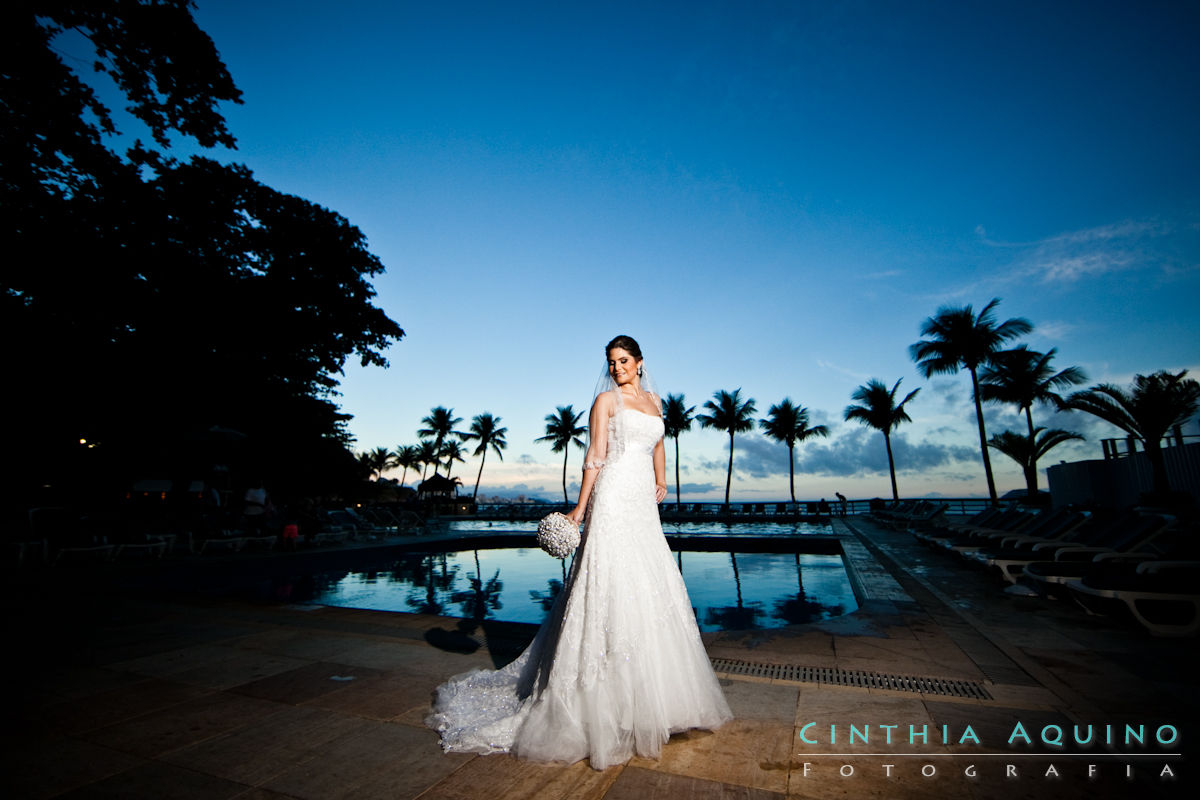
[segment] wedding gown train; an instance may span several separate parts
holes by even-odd
[[[655,497],[652,454],[663,433],[662,419],[623,407],[622,448],[613,448],[616,426],[609,420],[609,459],[597,477],[584,530],[563,589],[532,642],[518,658],[500,670],[477,669],[452,677],[437,689],[432,710],[424,722],[440,733],[445,752],[510,753],[529,760],[574,762],[586,757],[597,770],[626,761],[635,754],[656,759],[670,734],[692,728],[715,729],[734,717],[711,668],[682,578],[661,529]]]

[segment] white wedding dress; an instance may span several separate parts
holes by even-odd
[[[586,757],[597,770],[626,761],[634,755],[657,759],[670,734],[692,728],[715,729],[733,717],[705,651],[684,583],[662,531],[655,498],[652,452],[663,434],[662,419],[623,407],[620,426],[609,420],[609,458],[595,481],[584,531],[564,587],[531,644],[516,660],[499,670],[474,670],[453,677],[439,687],[426,724],[439,732],[445,752],[512,753],[519,758],[572,763]]]

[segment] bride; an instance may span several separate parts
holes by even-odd
[[[667,494],[660,397],[651,392],[639,345],[630,336],[617,336],[606,346],[607,368],[591,407],[588,448],[578,504],[567,516],[585,526],[565,586],[529,647],[515,660],[500,670],[473,670],[453,677],[436,689],[433,709],[424,722],[439,732],[445,752],[510,753],[524,759],[572,763],[586,757],[596,770],[624,762],[634,755],[657,759],[671,733],[694,728],[715,729],[734,717],[708,661],[686,589],[662,531],[657,506]]]

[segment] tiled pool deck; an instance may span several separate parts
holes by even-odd
[[[1195,742],[1200,664],[1195,640],[1156,639],[1119,622],[1088,617],[1068,603],[1009,597],[989,578],[917,545],[910,536],[855,519],[835,522],[866,598],[858,612],[826,623],[779,629],[702,635],[712,658],[953,679],[983,684],[991,698],[980,699],[724,675],[721,681],[737,719],[715,732],[695,731],[673,737],[657,762],[639,758],[599,773],[584,761],[571,765],[533,764],[505,756],[445,755],[422,721],[433,687],[455,672],[510,661],[532,636],[532,626],[492,623],[464,631],[454,617],[185,598],[113,590],[102,568],[10,573],[3,754],[4,797],[239,798],[608,798],[991,798],[1192,796],[1189,777],[1200,758]],[[1073,723],[1123,731],[1126,722],[1147,725],[1147,744],[1107,748],[1136,755],[1115,757],[1075,746],[1055,748],[1037,742],[1044,725],[1061,724],[1069,740]],[[1166,749],[1152,744],[1155,729],[1164,722],[1178,726],[1182,739]],[[1035,747],[1007,746],[1018,721],[1035,741]],[[870,742],[847,743],[850,727],[869,728]],[[1165,763],[1180,777],[1173,781],[1158,778]],[[958,743],[969,725],[979,742]],[[908,735],[928,725],[928,741]]]

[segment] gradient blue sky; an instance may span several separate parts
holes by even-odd
[[[419,3],[346,0],[337,3],[198,0],[196,14],[245,94],[245,105],[225,108],[240,148],[219,158],[246,163],[263,182],[338,210],[363,230],[388,271],[376,281],[379,303],[409,334],[389,351],[390,370],[347,368],[341,399],[361,448],[414,443],[421,416],[440,403],[466,419],[485,410],[502,416],[510,444],[502,464],[490,456],[480,492],[560,496],[561,458],[534,441],[557,404],[586,408],[611,335],[637,337],[660,384],[698,406],[716,390],[741,387],[762,412],[787,395],[835,432],[798,452],[797,495],[869,497],[889,492],[881,435],[841,421],[852,390],[871,377],[922,390],[895,442],[902,494],[980,495],[986,492],[966,375],[923,380],[906,354],[923,320],[945,303],[982,305],[1000,296],[999,317],[1024,316],[1035,324],[1031,348],[1059,347],[1058,366],[1083,366],[1093,381],[1128,382],[1135,372],[1200,367],[1200,102],[1200,6],[1194,3],[942,2]],[[782,499],[787,495],[786,449],[755,434],[737,439],[734,494],[739,500]],[[685,499],[718,499],[723,491],[727,436],[696,429],[681,439]],[[1037,423],[1083,431],[1090,441],[1056,450],[1050,460],[1099,457],[1098,439],[1115,431],[1089,418],[1041,410]],[[1016,466],[994,455],[1000,491],[1024,486]],[[989,433],[1020,425],[1012,409],[989,410]],[[470,487],[479,461],[455,467]],[[573,451],[568,475],[575,481],[582,457]]]

